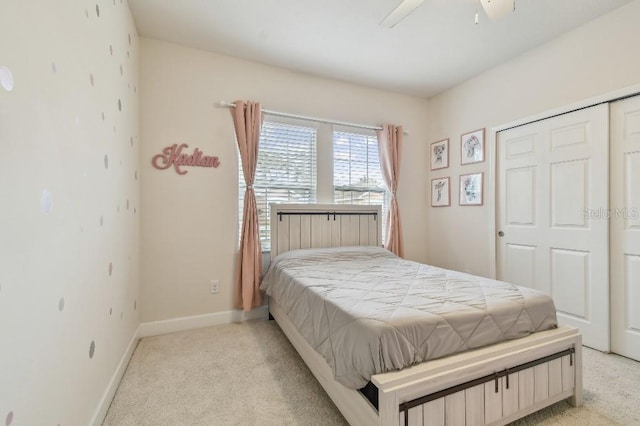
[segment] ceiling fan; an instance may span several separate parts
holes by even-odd
[[[403,0],[400,4],[384,18],[380,25],[390,28],[394,27],[401,21],[408,16],[426,0]],[[515,10],[515,0],[479,0],[488,17],[492,20],[496,20],[505,16],[510,12]],[[476,12],[476,25],[478,22],[478,15]]]

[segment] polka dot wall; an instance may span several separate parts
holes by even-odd
[[[95,412],[121,358],[131,343],[138,324],[139,249],[139,198],[138,36],[126,1],[114,0],[33,0],[27,3],[20,0],[7,0],[3,7],[13,13],[0,15],[0,145],[4,153],[0,160],[0,276],[0,334],[2,338],[0,362],[0,426],[40,424],[68,425],[93,423]]]

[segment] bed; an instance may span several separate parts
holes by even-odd
[[[347,420],[351,425],[504,424],[567,398],[575,405],[582,404],[581,355],[581,336],[574,328],[556,326],[555,309],[549,298],[534,291],[491,280],[402,260],[380,248],[381,212],[379,207],[332,205],[275,205],[271,206],[271,247],[272,265],[262,285],[269,295],[269,311]],[[431,292],[427,297],[421,294],[426,290]]]

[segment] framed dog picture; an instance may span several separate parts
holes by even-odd
[[[485,144],[484,140],[485,132],[484,128],[472,132],[466,133],[461,136],[461,165],[476,163],[484,161],[484,156]]]
[[[450,205],[450,177],[442,178],[432,179],[431,184],[431,207],[441,207]]]
[[[431,166],[431,170],[434,170],[446,168],[449,166],[449,139],[445,139],[431,144],[430,156]]]
[[[460,175],[460,195],[459,204],[462,206],[474,206],[472,205],[481,206],[483,203],[483,173],[470,174]]]

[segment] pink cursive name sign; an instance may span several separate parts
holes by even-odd
[[[174,166],[175,170],[178,174],[183,175],[188,171],[179,169],[182,166],[210,167],[217,168],[220,164],[218,156],[204,156],[202,151],[197,148],[195,148],[192,154],[181,153],[184,148],[188,148],[188,144],[174,144],[163,149],[161,154],[155,155],[152,159],[152,164],[155,168],[163,170]]]

